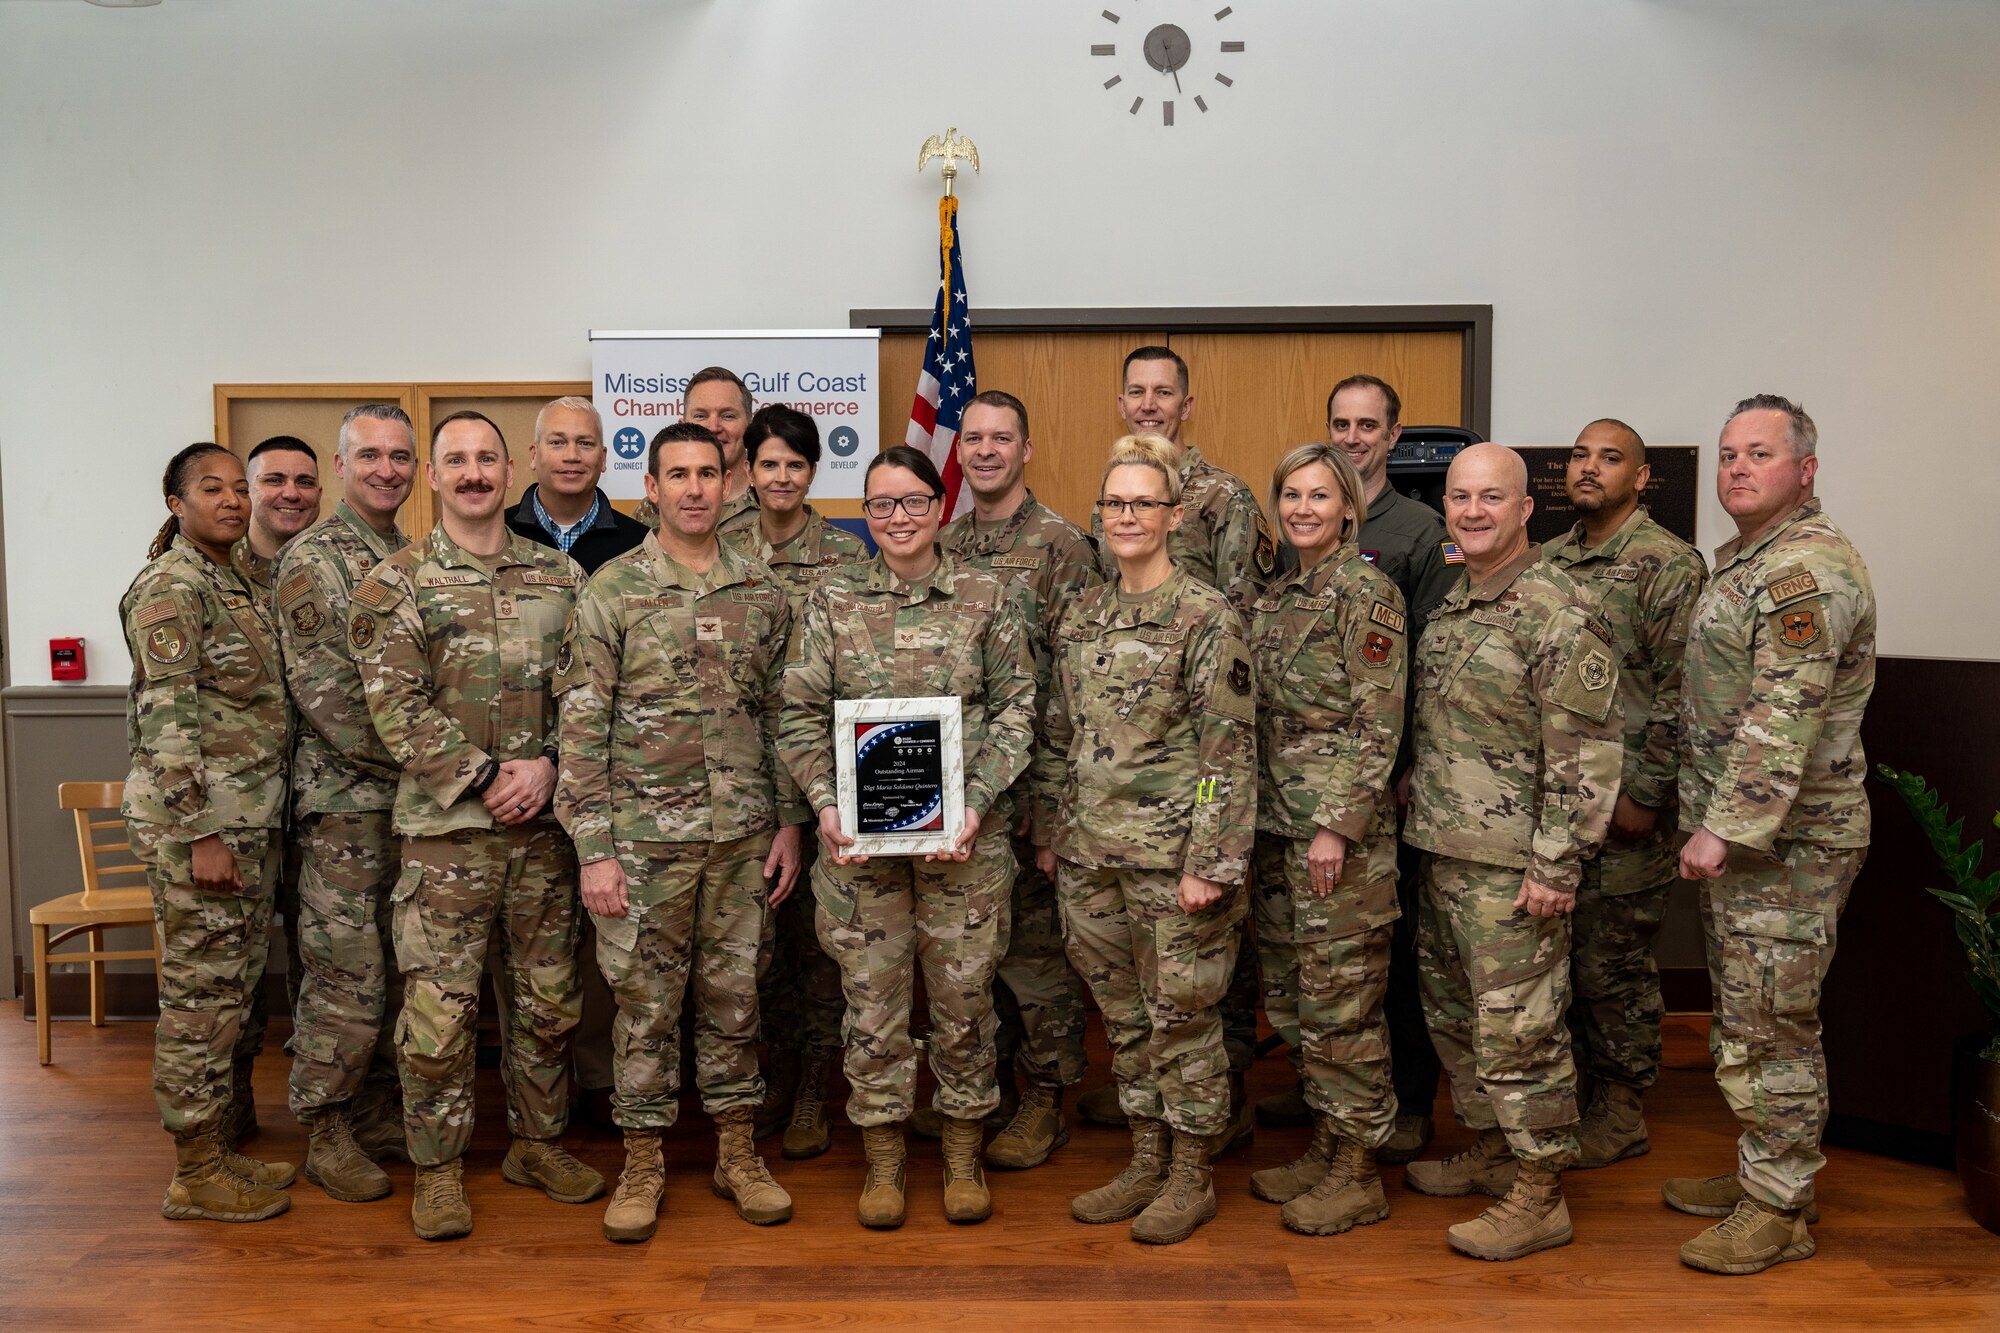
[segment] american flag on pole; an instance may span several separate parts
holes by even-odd
[[[936,465],[945,485],[944,521],[948,521],[963,502],[970,503],[955,450],[963,408],[977,390],[963,263],[957,224],[957,197],[947,195],[940,200],[940,284],[905,443],[926,453]]]

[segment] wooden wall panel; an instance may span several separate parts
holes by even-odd
[[[1116,409],[1120,364],[1130,348],[1150,344],[1170,345],[1190,363],[1196,403],[1186,436],[1214,461],[1243,477],[1261,497],[1275,461],[1292,445],[1325,437],[1324,406],[1328,389],[1346,375],[1366,370],[1392,382],[1404,399],[1404,420],[1429,424],[1463,424],[1463,335],[1456,331],[1401,333],[1182,333],[1122,330],[976,334],[980,389],[1002,388],[1022,398],[1029,408],[1036,454],[1029,467],[1029,484],[1043,501],[1080,524],[1087,525],[1105,451],[1124,428]],[[883,389],[882,444],[902,442],[925,343],[925,334],[884,334],[880,370]]]
[[[1325,403],[1331,386],[1352,373],[1373,373],[1394,385],[1403,401],[1402,420],[1408,423],[1462,425],[1463,336],[1455,331],[1402,333],[1178,333],[1168,342],[1189,364],[1196,407],[1183,435],[1213,461],[1242,477],[1262,501],[1277,460],[1294,445],[1326,438]]]

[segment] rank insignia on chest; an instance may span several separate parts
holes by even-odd
[[[147,652],[154,660],[163,664],[171,664],[182,660],[191,649],[191,641],[175,623],[163,623],[154,627],[147,636]]]
[[[917,629],[898,627],[895,631],[895,647],[899,650],[913,650],[921,647],[920,636]]]
[[[351,649],[356,652],[366,651],[376,639],[377,627],[375,619],[372,615],[365,613],[356,613],[351,620],[349,628],[349,641]]]
[[[290,612],[291,624],[296,632],[303,635],[310,635],[317,632],[323,624],[323,617],[319,605],[311,600],[294,605]]]
[[[503,619],[513,619],[516,615],[516,604],[514,598],[510,595],[503,595],[496,600],[495,608],[497,617]]]
[[[1367,664],[1378,667],[1388,663],[1393,645],[1391,640],[1382,634],[1372,631],[1367,634],[1360,653]]]
[[[1810,609],[1782,613],[1780,620],[1780,638],[1788,645],[1795,648],[1808,647],[1820,638],[1821,629],[1816,610]]]
[[[698,616],[696,620],[697,640],[708,642],[719,642],[724,638],[722,618],[715,616]]]
[[[1445,541],[1440,543],[1443,560],[1447,565],[1456,565],[1464,563],[1464,557],[1457,543],[1450,541]]]
[[[1586,689],[1593,692],[1604,689],[1611,682],[1612,666],[1610,658],[1600,651],[1592,648],[1578,665],[1578,679]]]

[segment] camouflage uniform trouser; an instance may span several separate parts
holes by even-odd
[[[1228,887],[1219,903],[1197,915],[1183,913],[1177,902],[1180,871],[1087,868],[1062,860],[1058,880],[1070,959],[1091,989],[1103,1017],[1122,1109],[1130,1119],[1165,1120],[1173,1129],[1193,1135],[1216,1135],[1226,1128],[1230,1106],[1220,1003],[1230,986],[1247,906],[1242,887]]]
[[[930,1016],[929,1060],[938,1082],[935,1108],[952,1119],[980,1119],[999,1106],[992,991],[998,964],[1008,946],[1010,897],[1015,865],[1006,830],[998,825],[978,835],[968,862],[923,862],[920,857],[872,858],[865,864],[840,866],[822,852],[812,876],[820,940],[839,964],[845,1000],[843,1068],[851,1088],[847,1109],[850,1122],[862,1127],[902,1123],[913,1113],[917,1062],[910,1027],[916,969],[922,969]]]
[[[768,915],[763,865],[772,844],[771,832],[723,842],[615,842],[616,852],[627,879],[628,906],[623,918],[595,917],[597,959],[618,1004],[612,1031],[614,1120],[625,1128],[667,1128],[676,1122],[681,1073],[681,1021],[684,1000],[692,980],[697,1083],[708,1114],[759,1103],[765,1092],[754,1047],[758,1029],[757,966]]]
[[[1010,941],[999,966],[995,1000],[1000,1023],[997,1045],[1000,1061],[1011,1061],[1025,1082],[1047,1088],[1067,1087],[1080,1081],[1086,1069],[1084,1039],[1086,1018],[1084,985],[1065,953],[1059,901],[1054,883],[1035,866],[1033,844],[1017,836],[1012,845],[1019,869],[1013,887]]]
[[[402,998],[402,978],[394,966],[389,897],[398,873],[400,844],[387,811],[311,815],[300,820],[296,831],[302,854],[298,893],[299,908],[292,932],[301,958],[289,1099],[292,1112],[303,1118],[316,1111],[356,1101],[361,1107],[401,1106],[393,1033]]]
[[[1559,1171],[1577,1156],[1575,1078],[1565,1017],[1569,1002],[1569,923],[1566,916],[1538,917],[1514,908],[1525,871],[1433,855],[1426,857],[1423,912],[1418,941],[1421,989],[1433,1040],[1451,1083],[1459,1122],[1475,1129],[1501,1127],[1516,1158]]]
[[[263,983],[280,853],[276,829],[223,829],[219,835],[234,855],[244,891],[241,895],[203,893],[193,886],[191,843],[175,840],[176,827],[128,820],[126,827],[133,852],[146,865],[162,955],[158,971],[160,1015],[155,1037],[154,1092],[164,1128],[179,1138],[217,1128],[230,1099],[233,1066],[253,1056],[262,1038],[262,1026],[251,1022],[252,997]]]
[[[1814,1179],[1825,1160],[1818,1149],[1828,1110],[1827,1079],[1818,1008],[1822,985],[1836,948],[1838,920],[1867,849],[1780,842],[1769,856],[1733,846],[1724,875],[1704,883],[1701,911],[1715,1003],[1710,1039],[1717,1081],[1740,1125],[1738,1177],[1748,1194],[1780,1208],[1799,1208],[1814,1197]]]
[[[1670,890],[1677,877],[1676,839],[1663,831],[1638,844],[1609,842],[1599,856],[1585,862],[1572,923],[1571,969],[1574,994],[1567,1019],[1577,1066],[1597,1079],[1642,1090],[1656,1083],[1661,1057],[1661,1025],[1665,1011],[1653,946],[1666,912]]]
[[[811,876],[817,845],[816,837],[809,827],[801,841],[803,862],[793,891],[776,910],[773,932],[760,962],[759,1002],[764,1040],[768,1047],[803,1051],[809,1060],[824,1060],[839,1049],[841,1021],[844,1009],[839,966],[822,947],[817,934]]]
[[[1297,1055],[1307,1105],[1334,1122],[1339,1134],[1378,1149],[1392,1134],[1396,1113],[1385,1008],[1393,922],[1399,912],[1394,878],[1355,887],[1343,882],[1323,898],[1312,891],[1306,857],[1310,841],[1261,832],[1256,839],[1253,899],[1266,1016]]]
[[[560,1136],[568,1113],[568,1039],[581,1007],[574,952],[577,915],[577,869],[572,845],[553,821],[543,820],[519,828],[459,831],[404,839],[401,874],[393,890],[392,935],[406,988],[396,1038],[410,1156],[417,1165],[442,1165],[463,1155],[472,1132],[476,1021],[481,980],[490,948],[499,948],[498,976],[510,993],[503,1026],[503,1081],[507,1089],[509,1129],[516,1138],[549,1139]]]

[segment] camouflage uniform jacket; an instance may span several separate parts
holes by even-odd
[[[802,529],[781,546],[773,547],[764,537],[759,522],[718,534],[721,540],[741,553],[766,565],[784,592],[796,627],[803,614],[804,600],[811,590],[846,567],[867,563],[870,558],[865,544],[850,532],[824,519],[809,503],[805,505],[806,522]]]
[[[1461,580],[1435,612],[1418,652],[1416,727],[1410,809],[1404,836],[1411,845],[1440,855],[1528,871],[1548,889],[1575,892],[1583,863],[1600,849],[1608,829],[1622,764],[1616,659],[1609,631],[1589,608],[1587,597],[1566,573],[1541,559],[1540,547],[1531,544],[1521,557],[1476,584]]]
[[[352,591],[376,565],[409,543],[399,530],[387,537],[373,530],[343,499],[332,515],[290,542],[278,566],[277,615],[287,681],[295,707],[305,724],[297,729],[293,754],[292,784],[295,814],[378,812],[393,808],[399,769],[377,735],[348,642],[347,617]]]
[[[283,824],[289,715],[276,632],[270,621],[269,603],[231,566],[216,565],[184,536],[177,536],[167,551],[143,569],[121,600],[120,613],[133,666],[126,719],[131,762],[121,810],[128,819],[173,827],[175,840],[192,841],[224,829],[277,828]]]
[[[1248,486],[1233,474],[1209,462],[1193,445],[1183,448],[1182,503],[1186,512],[1184,522],[1168,536],[1168,551],[1175,564],[1204,583],[1223,592],[1239,615],[1246,619],[1254,614],[1255,601],[1275,570],[1276,546],[1264,513]],[[1117,578],[1116,560],[1102,542],[1102,523],[1093,512],[1090,536],[1099,543],[1099,567],[1109,581]]]
[[[1004,795],[1027,765],[1034,734],[1035,681],[1025,594],[1011,583],[962,566],[943,554],[934,570],[915,583],[905,582],[879,558],[841,572],[808,595],[803,622],[793,638],[780,729],[780,753],[814,811],[835,803],[837,795],[832,731],[835,700],[848,699],[958,696],[961,700],[966,809],[979,812],[984,826],[1011,815]]]
[[[1699,552],[1650,519],[1643,505],[1596,549],[1587,547],[1581,521],[1561,542],[1544,548],[1544,559],[1568,571],[1591,600],[1611,633],[1619,658],[1619,694],[1624,723],[1621,791],[1639,804],[1657,810],[1672,802],[1676,792],[1682,663],[1690,621],[1708,574]]]
[[[1221,594],[1178,567],[1158,589],[1128,601],[1115,581],[1078,593],[1060,623],[1054,640],[1056,687],[1044,708],[1050,749],[1037,762],[1041,801],[1055,806],[1053,847],[1061,858],[1086,867],[1176,870],[1223,884],[1243,883],[1254,841],[1257,785],[1254,675],[1239,618]]]
[[[1695,608],[1684,665],[1680,735],[1680,799],[1683,830],[1705,828],[1728,842],[1767,851],[1778,841],[1803,841],[1833,847],[1866,847],[1871,832],[1860,724],[1874,681],[1876,610],[1870,578],[1860,555],[1813,498],[1747,545],[1739,539],[1718,548],[1714,576]]]
[[[538,758],[556,736],[556,710],[551,690],[554,662],[583,576],[580,565],[556,550],[508,533],[506,548],[489,563],[462,550],[440,524],[429,534],[378,565],[353,593],[347,629],[372,719],[389,753],[402,768],[394,809],[394,828],[406,837],[497,827],[480,799],[466,790],[489,758],[502,762]]]
[[[1403,598],[1391,578],[1362,558],[1350,541],[1309,570],[1296,571],[1268,590],[1258,604],[1250,639],[1258,683],[1259,829],[1294,839],[1311,838],[1322,827],[1342,835],[1351,845],[1345,882],[1357,885],[1396,875],[1395,803],[1389,796],[1391,769],[1402,738],[1407,660]]]
[[[654,534],[635,549],[606,563],[580,593],[558,660],[555,690],[559,701],[561,769],[555,795],[556,811],[584,863],[615,856],[614,842],[727,842],[809,819],[789,775],[776,758],[776,730],[792,616],[783,591],[763,565],[724,545],[706,573],[697,575],[668,556]]]
[[[275,590],[279,559],[268,559],[256,553],[247,536],[240,539],[232,546],[230,554],[232,566],[247,585],[268,600]]]

